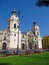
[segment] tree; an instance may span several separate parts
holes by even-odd
[[[38,7],[43,6],[44,6],[48,7],[49,5],[49,0],[38,0],[36,4],[36,6],[40,6]]]

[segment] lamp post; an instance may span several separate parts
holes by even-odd
[[[19,52],[19,28],[18,30],[18,38],[17,47],[17,51],[16,53],[18,56]]]
[[[18,39],[17,37],[18,40],[17,45],[17,49],[16,53],[18,56],[19,52],[19,19],[18,22],[18,27],[17,25],[18,31]],[[20,10],[18,10],[18,18],[20,15]]]

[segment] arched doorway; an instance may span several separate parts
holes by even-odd
[[[22,44],[22,50],[25,50],[25,44]]]
[[[4,42],[2,46],[2,50],[6,50],[7,44]]]
[[[32,43],[29,43],[29,49],[32,50]]]
[[[38,47],[36,43],[35,45],[35,49],[39,48]]]

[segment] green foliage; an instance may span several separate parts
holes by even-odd
[[[40,7],[40,6],[44,6],[49,7],[49,0],[38,0],[36,4],[36,5]]]
[[[36,54],[32,54],[29,56],[9,56],[4,58],[0,58],[0,65],[49,65],[49,53],[47,51],[46,53]]]

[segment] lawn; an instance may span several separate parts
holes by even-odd
[[[29,56],[15,56],[17,55],[13,56],[10,56],[2,58],[0,58],[0,65],[49,65],[49,53],[47,51],[46,53],[36,54],[32,54]]]

